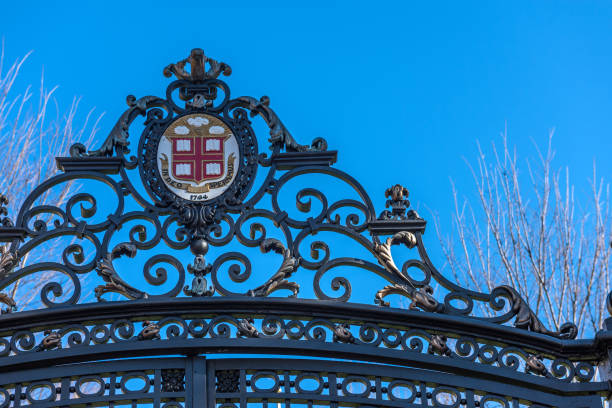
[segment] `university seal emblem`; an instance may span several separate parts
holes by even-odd
[[[169,190],[185,200],[200,202],[214,199],[227,190],[235,178],[237,173],[240,156],[239,146],[235,136],[229,126],[219,118],[211,115],[200,113],[196,113],[183,116],[173,121],[164,132],[159,142],[157,153],[157,165],[161,178]]]

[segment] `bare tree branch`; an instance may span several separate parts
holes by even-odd
[[[518,162],[516,148],[509,146],[507,133],[501,134],[501,149],[493,142],[488,156],[478,143],[478,155],[475,161],[465,160],[474,182],[475,195],[460,199],[451,180],[455,209],[453,216],[455,230],[454,239],[442,236],[442,228],[435,227],[446,258],[446,265],[459,282],[486,292],[502,284],[508,284],[516,288],[546,324],[558,329],[561,322],[574,321],[583,335],[600,329],[604,318],[605,296],[610,290],[610,267],[612,231],[612,213],[610,205],[610,185],[602,178],[597,178],[594,164],[589,196],[580,197],[577,201],[568,168],[554,168],[553,131],[549,136],[545,152],[535,146],[536,157]]]

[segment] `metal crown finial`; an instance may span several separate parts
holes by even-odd
[[[230,66],[223,62],[219,62],[206,56],[201,48],[193,48],[188,57],[173,64],[166,66],[163,71],[164,76],[170,77],[174,74],[179,80],[202,81],[209,79],[215,79],[221,74],[227,76],[231,75],[232,71]],[[185,71],[186,63],[190,63],[190,71]],[[209,66],[209,70],[205,70],[207,62]]]

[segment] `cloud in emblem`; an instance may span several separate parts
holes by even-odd
[[[206,118],[199,116],[198,117],[192,118],[190,118],[187,120],[188,124],[193,125],[191,126],[199,127],[205,124],[205,125],[209,123],[209,120]]]
[[[225,129],[223,127],[219,126],[211,126],[209,129],[209,133],[212,134],[221,134],[225,133]]]
[[[182,135],[186,135],[189,133],[189,129],[185,126],[177,126],[174,131],[176,133],[174,134]]]

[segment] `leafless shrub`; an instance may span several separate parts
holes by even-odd
[[[501,138],[501,149],[493,142],[488,156],[478,144],[479,156],[475,162],[466,161],[475,181],[476,193],[473,197],[460,198],[453,183],[455,235],[443,237],[437,224],[436,228],[446,259],[448,268],[458,281],[486,292],[501,284],[509,284],[516,288],[546,324],[556,329],[567,320],[578,325],[580,335],[600,330],[605,314],[605,297],[610,289],[612,222],[612,212],[610,206],[610,186],[607,181],[597,176],[594,164],[588,194],[578,194],[570,179],[570,169],[553,167],[552,131],[546,151],[535,148],[536,161],[518,159],[516,149],[509,146],[506,131]]]
[[[56,172],[54,156],[67,153],[69,145],[76,141],[91,140],[95,135],[101,115],[93,120],[93,126],[87,126],[92,120],[93,110],[89,111],[82,124],[76,125],[75,120],[79,104],[79,98],[73,99],[71,106],[63,112],[53,97],[57,87],[46,89],[42,76],[38,92],[33,92],[31,86],[27,86],[23,91],[13,96],[15,83],[22,67],[30,53],[14,62],[5,69],[4,43],[0,55],[0,144],[3,148],[3,158],[0,162],[0,191],[10,199],[9,215],[15,217],[21,204],[33,189]],[[10,288],[10,293],[21,309],[37,298],[39,282],[46,282],[45,276],[39,273],[29,279],[22,279]],[[65,183],[60,189],[48,191],[37,201],[61,205],[66,201],[70,185]],[[25,255],[22,264],[37,262],[32,257],[47,258],[49,254],[34,253]],[[20,289],[28,286],[28,290]]]

